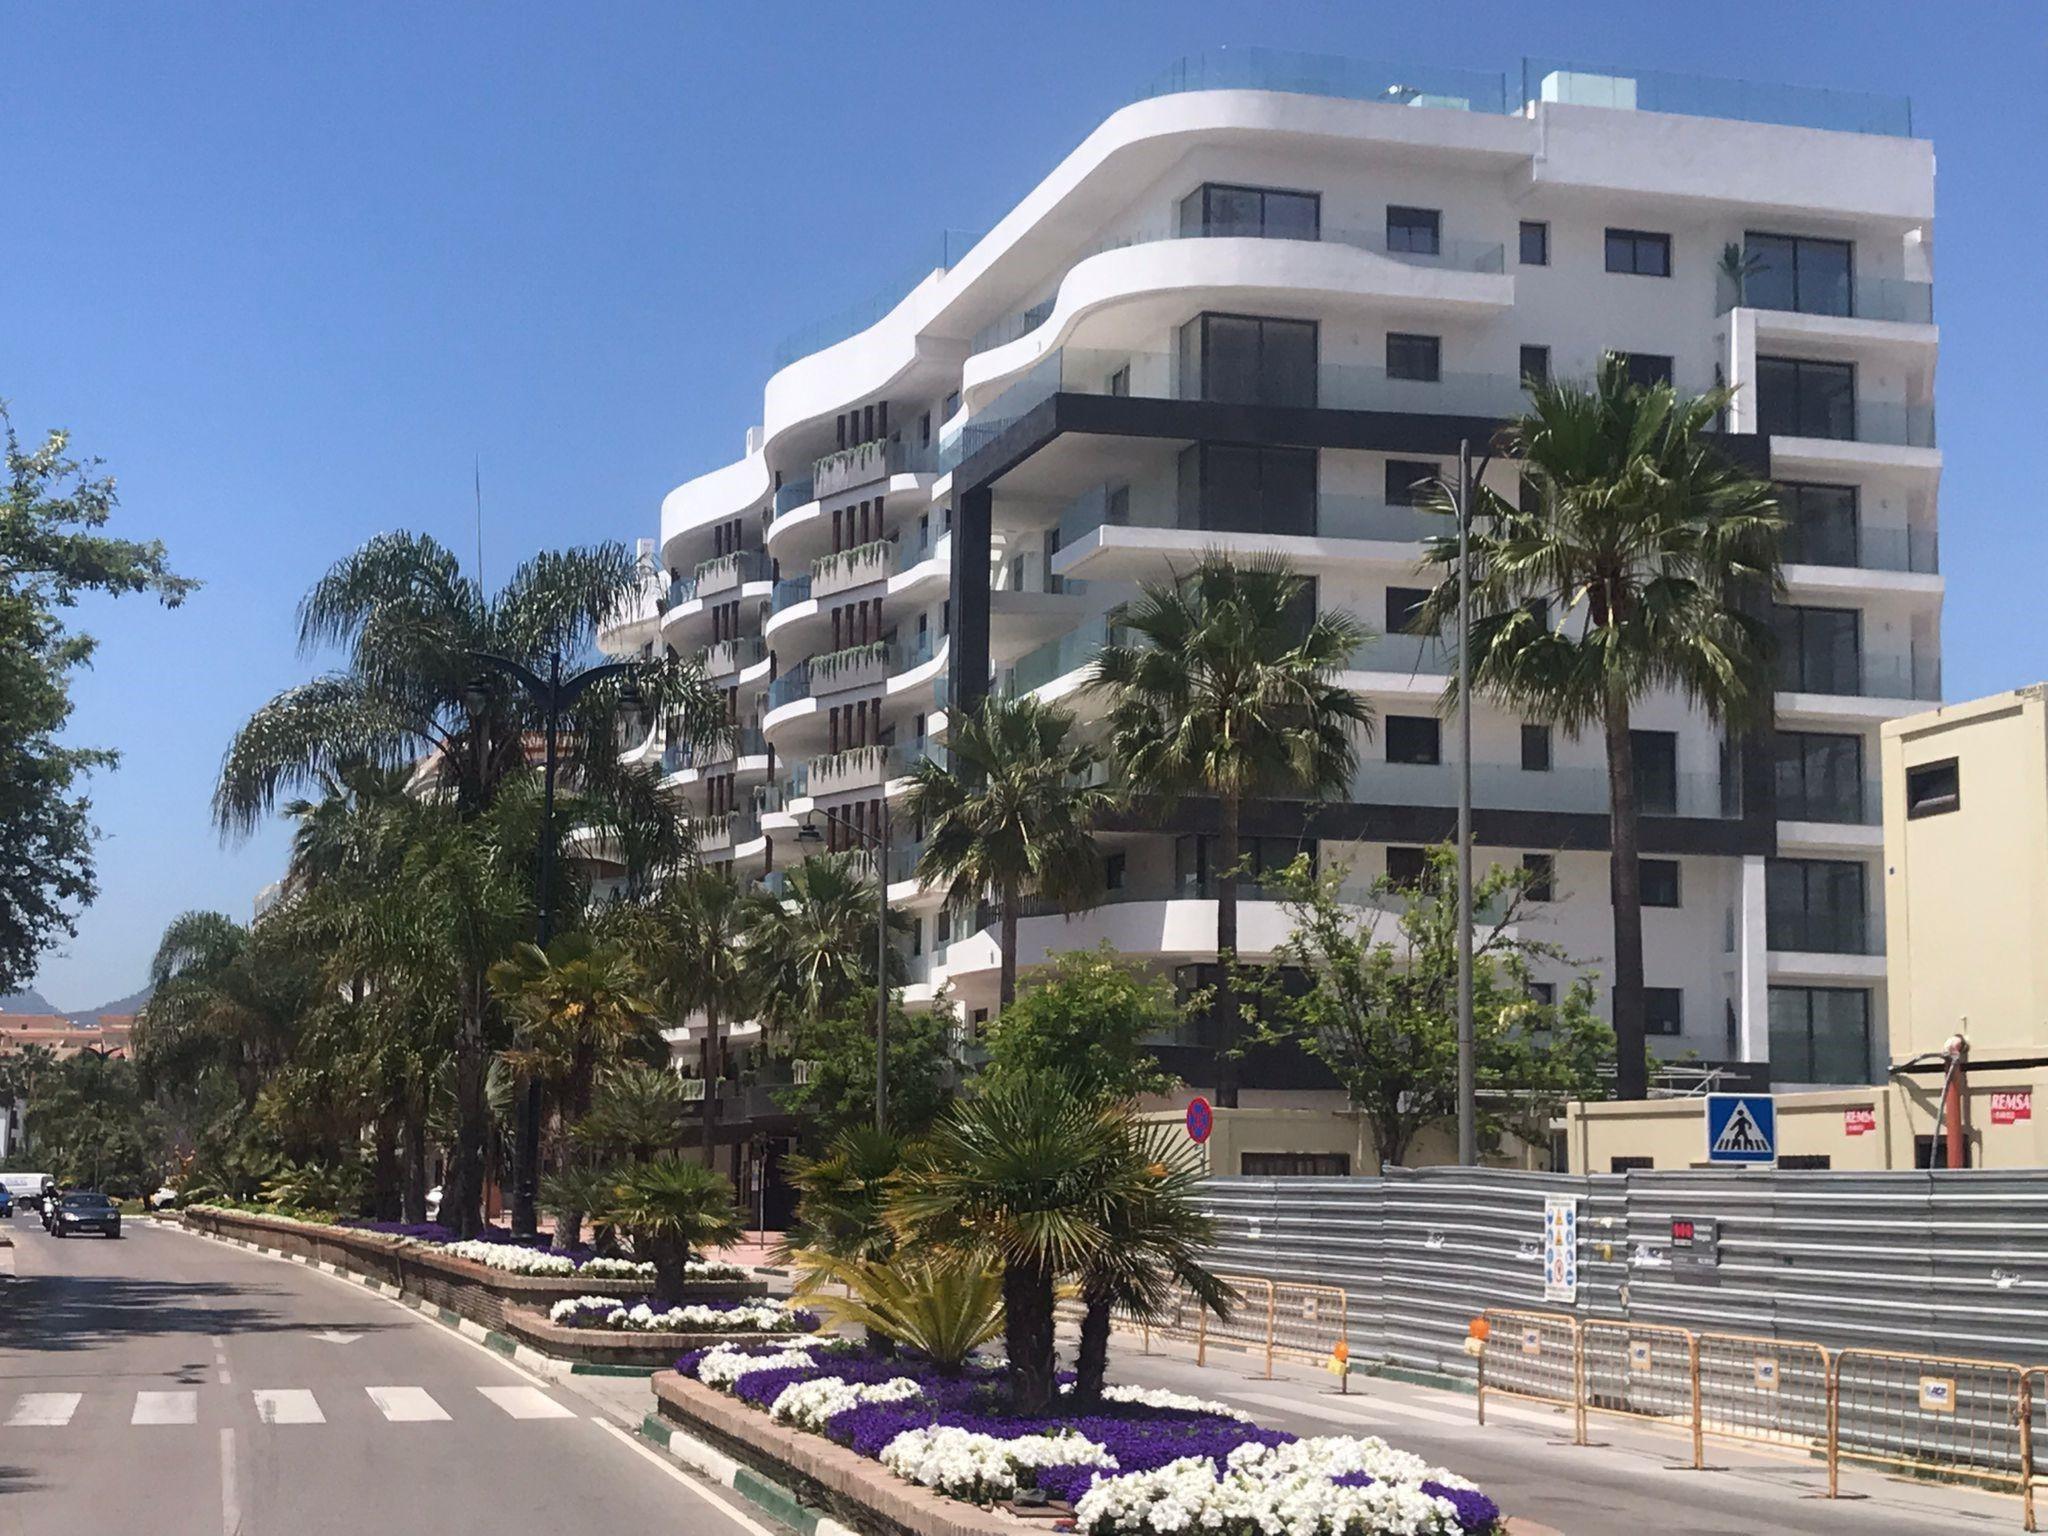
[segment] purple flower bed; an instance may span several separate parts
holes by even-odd
[[[793,1386],[835,1376],[849,1387],[878,1386],[908,1378],[919,1388],[916,1397],[856,1402],[806,1425],[867,1458],[882,1460],[887,1447],[905,1433],[943,1428],[1007,1441],[1026,1437],[1074,1435],[1103,1448],[1105,1461],[1088,1464],[1019,1465],[1014,1471],[1017,1487],[1034,1487],[1063,1502],[1077,1503],[1099,1479],[1129,1478],[1193,1458],[1206,1460],[1220,1480],[1233,1453],[1250,1446],[1276,1448],[1296,1444],[1300,1437],[1282,1430],[1262,1428],[1209,1407],[1165,1406],[1137,1401],[1107,1401],[1083,1413],[1021,1415],[1008,1411],[1001,1369],[974,1365],[958,1374],[944,1374],[919,1358],[882,1356],[851,1344],[821,1342],[804,1346],[815,1363],[750,1370],[730,1382],[729,1392],[765,1413]],[[1478,1491],[1424,1477],[1419,1492],[1448,1502],[1461,1532],[1489,1536],[1500,1528],[1500,1508]],[[697,1381],[700,1367],[711,1354],[774,1357],[789,1346],[748,1344],[692,1351],[675,1362],[678,1373]],[[1362,1471],[1330,1476],[1333,1487],[1370,1488],[1376,1480]],[[1413,1493],[1416,1473],[1396,1471]]]

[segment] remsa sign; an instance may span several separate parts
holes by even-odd
[[[2031,1089],[1992,1092],[1990,1100],[1991,1108],[1991,1121],[1994,1126],[2008,1125],[2031,1120]]]

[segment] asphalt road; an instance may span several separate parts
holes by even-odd
[[[50,1238],[33,1215],[13,1220],[17,1278],[0,1282],[0,1536],[411,1536],[558,1536],[577,1531],[701,1531],[710,1536],[762,1536],[767,1532],[627,1438],[573,1392],[541,1384],[484,1349],[346,1281],[135,1220],[121,1240]]]

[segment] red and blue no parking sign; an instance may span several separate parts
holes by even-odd
[[[1186,1112],[1186,1125],[1189,1136],[1196,1143],[1203,1143],[1209,1138],[1213,1129],[1213,1108],[1206,1098],[1198,1096],[1189,1102]]]

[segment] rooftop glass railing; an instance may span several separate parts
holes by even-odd
[[[954,230],[941,231],[937,246],[903,266],[896,276],[861,300],[785,336],[774,349],[773,366],[778,370],[801,358],[845,340],[879,321],[932,273],[949,271],[980,237],[975,234]]]
[[[1399,107],[1444,109],[1500,114],[1510,109],[1505,75],[1494,72],[1332,56],[1256,47],[1220,47],[1185,56],[1143,85],[1131,99],[1140,100],[1191,92],[1238,89],[1270,91],[1376,102]]]
[[[1522,97],[1524,101],[1604,107],[1898,137],[1912,136],[1911,100],[1902,96],[1750,81],[1683,73],[1525,57],[1522,62]]]

